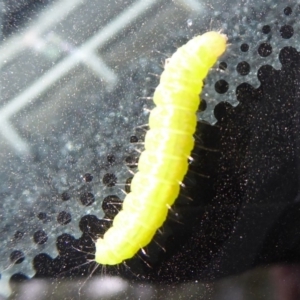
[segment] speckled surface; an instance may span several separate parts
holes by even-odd
[[[257,77],[257,71],[263,65],[268,64],[277,69],[282,68],[278,58],[281,49],[288,45],[300,50],[299,23],[299,4],[295,1],[252,1],[235,2],[212,1],[203,5],[205,9],[197,15],[191,12],[185,23],[181,22],[179,28],[173,27],[164,41],[152,47],[153,52],[140,53],[121,70],[116,70],[120,78],[117,87],[111,92],[106,92],[102,83],[85,69],[80,67],[42,96],[42,100],[37,107],[30,107],[15,117],[12,122],[19,130],[21,135],[31,142],[31,154],[24,157],[17,157],[5,144],[0,155],[1,163],[0,179],[1,213],[0,235],[1,241],[0,258],[1,279],[2,287],[13,273],[22,273],[29,277],[36,274],[31,262],[37,254],[46,253],[54,259],[58,254],[56,243],[57,237],[66,233],[77,239],[81,236],[80,221],[85,215],[96,215],[99,220],[104,214],[101,205],[105,196],[114,195],[123,200],[126,179],[132,176],[126,163],[127,157],[136,158],[142,146],[130,142],[131,136],[136,136],[142,142],[144,131],[140,126],[147,123],[147,109],[152,109],[151,101],[140,98],[151,96],[159,78],[150,74],[160,74],[165,53],[171,53],[187,39],[198,33],[211,29],[220,29],[229,36],[228,50],[206,79],[202,96],[208,106],[199,115],[199,119],[214,124],[217,120],[213,112],[215,106],[224,100],[233,106],[237,106],[236,88],[242,83],[246,82],[257,88],[260,83]],[[26,256],[24,261],[14,265],[9,256],[16,250],[21,251]],[[105,174],[114,174],[117,181],[115,186],[109,187],[102,182]],[[46,234],[39,244],[33,241],[34,234],[42,231]],[[94,231],[101,232],[105,226],[101,223]],[[94,202],[87,206],[82,204],[85,200]],[[286,7],[291,7],[292,13],[284,12]],[[48,102],[50,99],[59,99],[55,102]],[[184,9],[178,5],[179,11]]]

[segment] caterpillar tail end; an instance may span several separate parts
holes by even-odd
[[[228,39],[227,35],[220,32],[212,31],[204,33],[201,37],[203,37],[205,41],[206,39],[208,45],[209,43],[211,51],[213,51],[215,57],[219,57],[225,52],[227,44]]]
[[[105,242],[102,238],[99,238],[96,243],[95,245],[96,247],[95,258],[95,262],[102,265],[116,265],[122,263],[122,259],[121,259],[114,254],[113,251],[109,250]]]

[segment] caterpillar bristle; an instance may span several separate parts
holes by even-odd
[[[153,97],[140,97],[137,99],[142,100],[153,100]]]
[[[220,149],[216,149],[210,148],[200,145],[195,145],[195,149],[196,148],[210,152],[220,152]]]
[[[168,55],[167,54],[157,50],[154,50],[155,52],[168,58],[170,56]]]
[[[160,78],[160,74],[150,73],[148,73],[148,74],[153,76],[157,78]]]

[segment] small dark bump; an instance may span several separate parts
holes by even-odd
[[[125,162],[128,167],[131,168],[137,167],[137,158],[132,156],[129,156],[125,158]]]
[[[110,173],[108,173],[104,175],[102,181],[105,186],[110,187],[114,187],[117,182],[117,178],[114,174]]]
[[[127,179],[125,183],[125,191],[126,193],[130,193],[131,191],[131,184],[133,177],[131,177]]]
[[[64,233],[64,234],[61,235],[57,237],[56,244],[56,246],[60,255],[61,255],[71,249],[74,243],[75,239],[72,235]]]
[[[23,238],[24,234],[24,232],[18,231],[16,231],[14,235],[14,239],[17,240],[21,240]]]
[[[201,111],[205,111],[207,107],[207,103],[205,99],[201,99],[200,102],[198,110]]]
[[[287,39],[291,38],[293,36],[294,32],[294,30],[292,26],[290,25],[283,25],[280,29],[280,33],[282,37],[282,38]]]
[[[265,34],[266,34],[270,33],[271,29],[272,28],[268,25],[264,25],[262,28],[262,32]]]
[[[241,51],[243,52],[247,52],[249,49],[249,45],[245,43],[243,43],[240,47]]]
[[[123,201],[118,197],[115,195],[110,195],[106,197],[105,197],[102,203],[102,208],[105,214],[106,215],[111,218],[115,216],[120,210],[122,206]]]
[[[85,193],[81,194],[80,199],[81,203],[85,206],[89,206],[94,203],[95,199],[94,195],[92,193],[88,192],[83,192]]]
[[[265,57],[269,56],[272,52],[272,46],[268,43],[264,42],[266,43],[262,43],[258,48],[258,52],[260,56]]]
[[[279,59],[281,63],[282,64],[289,64],[292,62],[300,61],[299,60],[299,54],[295,48],[287,46],[287,47],[282,48],[279,54]]]
[[[71,222],[72,218],[71,219],[71,214],[65,211],[63,211],[59,213],[57,217],[57,222],[61,225],[65,225]]]
[[[238,63],[237,67],[236,68],[237,72],[241,75],[244,76],[248,74],[249,74],[250,70],[250,65],[245,61]]]
[[[107,161],[111,164],[113,164],[115,161],[116,160],[114,155],[108,155],[107,157]]]
[[[25,258],[25,256],[23,252],[19,250],[15,250],[11,252],[10,257],[10,261],[15,264],[19,264],[23,262]]]
[[[43,230],[39,230],[35,232],[33,236],[33,239],[36,244],[41,245],[47,242],[48,238],[46,233]]]
[[[290,7],[286,7],[284,10],[284,14],[287,16],[291,15],[292,13],[292,8]]]
[[[38,219],[43,221],[47,219],[47,214],[45,212],[42,212],[38,213],[37,217]]]
[[[138,141],[138,140],[137,136],[131,136],[130,139],[130,143],[137,143]]]
[[[91,182],[93,180],[93,176],[89,173],[85,173],[87,174],[84,174],[83,179],[85,182]]]
[[[215,85],[215,89],[217,93],[222,94],[226,93],[228,91],[229,87],[229,85],[227,81],[223,80],[220,80],[216,82]]]
[[[70,199],[71,198],[69,193],[67,192],[63,192],[61,195],[61,199],[64,201],[66,201]]]
[[[227,68],[227,63],[225,62],[220,62],[219,67],[220,70],[226,70]]]

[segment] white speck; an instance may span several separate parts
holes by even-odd
[[[193,21],[190,19],[188,19],[187,22],[188,27],[191,27],[193,25]]]

